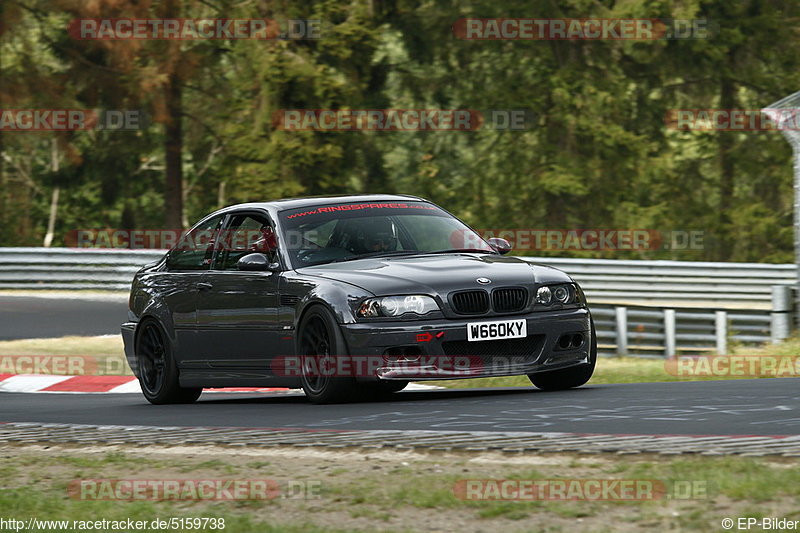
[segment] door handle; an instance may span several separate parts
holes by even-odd
[[[195,286],[201,291],[209,290],[213,288],[213,285],[210,283],[204,282],[200,282]]]

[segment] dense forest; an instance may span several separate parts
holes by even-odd
[[[759,109],[800,88],[800,36],[793,23],[800,14],[798,0],[375,0],[371,1],[3,0],[0,33],[0,109],[84,109],[141,110],[149,120],[135,130],[19,131],[0,129],[0,246],[42,246],[54,210],[52,246],[64,245],[66,234],[80,228],[182,228],[213,209],[238,202],[307,195],[378,192],[421,195],[438,203],[477,228],[638,229],[703,232],[703,249],[546,253],[609,257],[792,262],[792,151],[779,132],[697,130],[673,128],[666,119],[674,109]],[[468,40],[453,29],[458,20],[470,17],[603,18],[712,20],[714,31],[702,38],[578,40]],[[526,128],[459,131],[292,131],[275,125],[275,112],[288,109],[431,109],[526,110]],[[74,19],[97,18],[197,18],[319,20],[319,38],[290,39],[76,40],[68,29]]]

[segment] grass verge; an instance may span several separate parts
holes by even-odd
[[[1,446],[0,508],[6,518],[36,518],[44,520],[146,520],[175,517],[204,517],[225,518],[225,533],[260,531],[458,531],[464,533],[484,531],[530,531],[534,523],[536,531],[719,531],[722,518],[778,516],[799,519],[800,472],[789,462],[759,458],[723,457],[641,457],[552,455],[507,457],[499,455],[423,455],[410,452],[338,452],[284,449],[232,451],[228,448],[186,447],[139,449],[88,447],[82,449],[41,446],[15,447]],[[95,501],[68,496],[67,487],[75,479],[131,479],[168,480],[177,479],[274,480],[281,489],[281,497],[268,500],[242,501]],[[656,480],[665,484],[669,496],[649,501],[468,501],[457,497],[453,489],[458,480],[506,480],[602,480]]]
[[[111,375],[132,375],[125,359],[121,335],[106,335],[89,337],[73,336],[48,339],[28,339],[0,341],[0,373],[25,373],[80,374],[85,372],[73,372],[75,368],[88,370],[84,373]],[[49,356],[66,356],[71,358],[69,362],[45,360]],[[32,365],[30,356],[37,356],[41,358],[38,366]],[[34,372],[28,371],[33,366]]]

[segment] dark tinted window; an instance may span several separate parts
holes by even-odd
[[[273,228],[263,216],[252,214],[240,214],[232,216],[231,221],[223,231],[217,245],[217,252],[213,269],[218,270],[237,270],[237,262],[243,256],[252,253],[262,253],[266,255],[270,262],[277,262],[277,241]]]
[[[461,222],[436,206],[423,202],[403,202],[334,204],[283,211],[279,214],[283,230],[283,243],[295,268],[382,254],[425,253],[451,249],[480,249],[493,254],[493,249],[476,233]]]
[[[179,242],[169,253],[167,264],[168,270],[205,270],[209,268],[212,255],[214,242],[219,233],[219,228],[224,215],[219,215],[210,219],[183,235]]]

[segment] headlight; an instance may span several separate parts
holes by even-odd
[[[544,286],[538,289],[536,298],[536,302],[540,304],[547,305],[551,304],[552,297],[552,293],[550,287]]]
[[[383,316],[392,317],[400,316],[407,313],[413,313],[419,315],[423,315],[439,309],[434,299],[428,296],[422,295],[410,295],[406,296],[393,296],[367,299],[358,307],[357,316],[364,318],[379,317]]]
[[[570,283],[571,284],[564,284],[545,286],[540,287],[537,292],[536,303],[543,305],[549,305],[553,303],[564,305],[568,305],[578,303],[585,303],[582,292],[578,286]]]
[[[561,303],[564,304],[568,303],[571,299],[570,290],[568,286],[563,285],[555,288],[553,294],[556,300]]]

